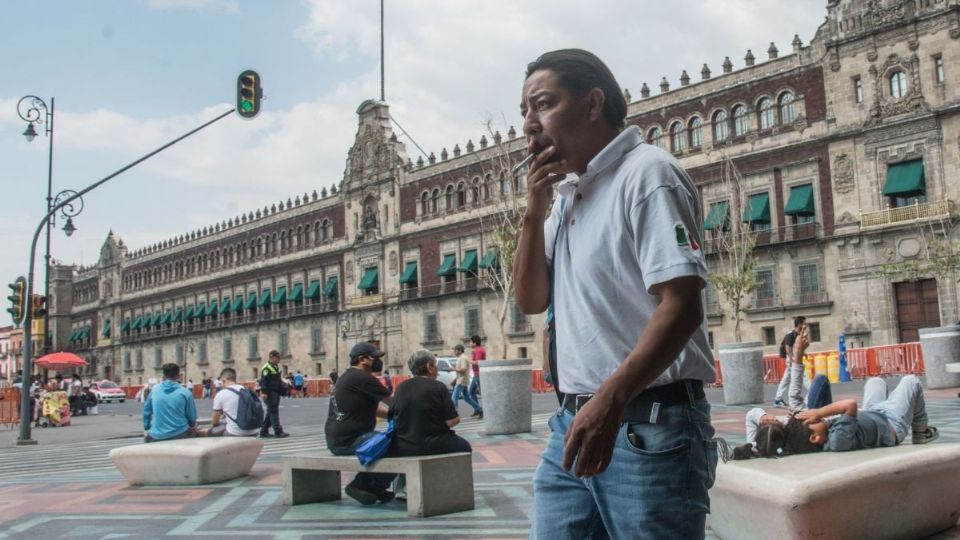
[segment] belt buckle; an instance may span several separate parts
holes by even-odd
[[[591,393],[592,394],[579,394],[575,396],[575,412],[579,412],[579,410],[595,395]]]

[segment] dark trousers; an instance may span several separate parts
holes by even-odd
[[[395,440],[392,451],[390,455],[396,457],[413,456],[432,455],[461,452],[473,452],[470,443],[452,431],[450,431],[442,434],[427,438],[418,444],[408,444],[403,441]]]
[[[272,391],[266,393],[265,402],[267,413],[265,421],[260,430],[260,435],[267,435],[272,425],[275,434],[283,433],[283,429],[279,417],[279,411],[280,393]]]
[[[375,494],[380,494],[387,490],[393,480],[397,475],[393,473],[370,473],[362,472],[357,474],[350,484],[364,491]],[[357,447],[365,441],[376,434],[376,431],[371,431],[356,438],[350,446],[344,447],[328,447],[331,453],[342,456],[347,455],[354,455]]]

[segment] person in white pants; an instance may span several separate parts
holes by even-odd
[[[786,364],[784,372],[775,395],[774,406],[783,407],[789,406],[795,410],[802,410],[804,405],[801,393],[804,379],[802,358],[799,362],[793,362],[793,348],[798,335],[803,332],[805,325],[805,317],[799,316],[794,318],[794,328],[786,334],[781,342],[779,354]]]

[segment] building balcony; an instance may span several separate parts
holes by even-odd
[[[384,300],[384,294],[374,294],[351,297],[347,299],[347,306],[352,308],[363,307],[382,304]]]
[[[817,291],[795,291],[791,300],[793,305],[799,305],[822,304],[830,302],[828,293],[822,289]]]
[[[950,219],[955,214],[955,205],[952,200],[946,199],[941,201],[922,203],[918,202],[914,205],[892,208],[875,212],[860,213],[860,229],[874,229],[890,226],[937,220]]]
[[[820,223],[814,222],[806,223],[789,225],[744,233],[738,236],[731,233],[718,234],[711,231],[705,231],[704,250],[705,254],[714,254],[724,251],[728,251],[735,241],[741,241],[751,238],[755,241],[755,248],[783,243],[801,241],[819,238],[823,235]]]
[[[750,300],[747,310],[757,310],[778,309],[783,307],[782,301],[779,294],[755,294]]]

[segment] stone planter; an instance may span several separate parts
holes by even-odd
[[[511,359],[509,360],[485,360],[480,362],[480,377],[485,433],[489,435],[523,433],[530,432],[532,428],[532,395],[531,391],[532,375],[532,359]]]
[[[723,381],[724,404],[733,405],[763,403],[764,399],[763,390],[764,379],[763,356],[763,345],[759,342],[747,342],[719,346],[720,363]]]
[[[960,361],[960,326],[953,325],[944,327],[919,329],[919,336],[923,357],[927,387],[933,389],[955,387],[960,386],[960,373],[951,373],[946,371],[946,364]]]

